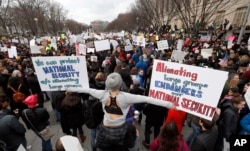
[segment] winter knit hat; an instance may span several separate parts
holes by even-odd
[[[22,73],[18,70],[14,70],[12,73],[12,77],[17,77],[18,74],[20,74]]]
[[[123,81],[119,73],[112,73],[109,75],[108,76],[105,83],[107,89],[110,90],[115,90],[120,89]]]
[[[37,106],[37,94],[33,95],[31,95],[26,98],[26,99],[22,102],[28,106],[28,108],[32,109],[33,108]]]

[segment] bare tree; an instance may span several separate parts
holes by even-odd
[[[9,19],[8,11],[11,6],[13,0],[3,0],[1,1],[0,10],[0,28],[1,26],[3,30],[2,32],[7,34],[8,32],[7,28],[8,28],[10,22]]]
[[[183,24],[184,28],[191,29],[195,31],[196,32],[200,30],[198,29],[204,28],[208,25],[207,24],[211,22],[212,16],[216,15],[216,13],[220,10],[224,10],[230,8],[230,6],[235,4],[238,1],[228,0],[174,0],[173,3],[173,7],[175,7],[176,13],[175,15],[180,19]]]

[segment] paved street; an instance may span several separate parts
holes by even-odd
[[[52,127],[56,133],[56,134],[52,139],[53,149],[55,143],[58,138],[64,135],[62,132],[59,122],[56,122],[53,110],[52,109],[49,101],[47,102],[45,102],[45,107],[47,108],[50,113],[51,117],[51,123]],[[33,131],[27,129],[26,136],[28,144],[29,145],[33,146],[32,147],[29,151],[41,151],[41,140],[35,135]],[[82,144],[84,151],[92,151],[90,143],[90,139],[91,135],[90,134],[90,130],[84,126],[84,132],[87,137],[86,141]],[[141,126],[137,125],[138,130],[139,128],[140,136],[140,146],[139,150],[141,151],[145,151],[148,149],[144,148],[141,144],[142,139],[143,141],[144,136],[143,134],[145,125],[144,120],[143,118]],[[190,127],[184,126],[183,133],[185,139],[187,136],[191,131]],[[153,137],[152,135],[151,139],[152,141],[152,137]]]

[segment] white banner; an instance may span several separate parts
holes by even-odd
[[[102,40],[100,41],[94,41],[94,43],[96,51],[97,53],[99,51],[110,50],[110,45],[109,40]]]
[[[161,41],[157,41],[158,50],[170,49],[169,48],[168,41],[167,40],[163,40]]]
[[[149,93],[150,97],[164,101],[169,101],[175,104],[178,110],[181,110],[208,120],[212,120],[222,91],[225,83],[228,77],[228,72],[199,67],[177,63],[164,61],[155,59],[153,66],[151,82]],[[216,82],[214,78],[211,78],[211,75],[216,75]]]
[[[62,91],[68,88],[78,88],[80,89],[84,87],[87,88],[89,87],[88,75],[87,72],[86,61],[85,56],[55,56],[51,57],[32,57],[32,60],[38,79],[42,91]]]

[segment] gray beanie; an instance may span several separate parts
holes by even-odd
[[[106,80],[105,84],[107,89],[110,90],[115,90],[120,89],[123,81],[119,73],[113,73],[109,74]]]

